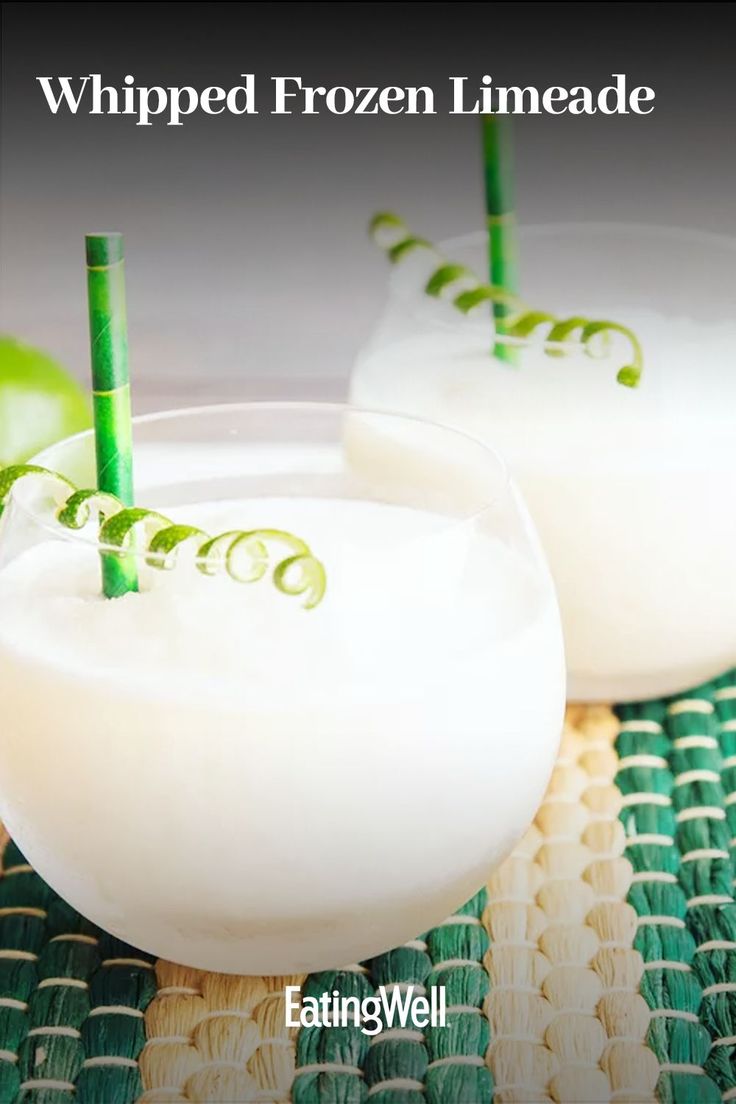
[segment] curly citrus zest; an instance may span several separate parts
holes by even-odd
[[[14,465],[0,469],[0,517],[17,480],[32,477],[46,484],[57,502],[56,519],[63,527],[72,530],[82,529],[95,513],[100,519],[99,543],[107,550],[130,551],[137,531],[141,530],[145,538],[144,557],[149,565],[160,570],[170,570],[176,565],[177,555],[182,546],[189,544],[193,547],[196,566],[201,573],[212,576],[223,571],[233,580],[243,583],[255,582],[267,575],[270,565],[270,544],[283,545],[289,554],[276,559],[272,571],[272,581],[281,594],[304,597],[304,608],[311,609],[320,603],[326,591],[326,574],[324,566],[312,553],[305,541],[287,531],[277,529],[233,530],[212,537],[199,527],[174,522],[159,512],[140,507],[125,507],[115,496],[93,489],[78,489],[66,478],[48,469],[35,465]]]
[[[113,494],[93,490],[76,490],[66,501],[57,514],[57,520],[65,527],[71,529],[82,529],[89,521],[93,511],[102,519],[120,511],[122,507],[120,502]]]
[[[75,489],[73,484],[63,476],[36,465],[28,464],[17,464],[4,467],[0,465],[0,517],[1,517],[12,488],[17,480],[27,475],[37,475],[44,478],[44,482],[55,500],[59,502],[62,492],[67,495]]]
[[[537,334],[543,337],[545,354],[554,357],[565,356],[568,350],[554,346],[577,342],[591,358],[606,356],[608,336],[615,333],[627,338],[631,349],[630,360],[619,369],[616,378],[621,385],[633,388],[639,385],[643,369],[643,353],[641,345],[635,334],[628,327],[610,320],[592,320],[579,316],[562,319],[546,311],[530,309],[520,298],[497,286],[482,283],[466,265],[446,261],[428,241],[412,234],[401,217],[391,212],[379,212],[370,221],[369,232],[374,241],[383,249],[392,263],[396,263],[418,248],[429,250],[436,257],[437,265],[424,286],[425,293],[434,297],[446,296],[464,314],[485,302],[505,304],[513,311],[504,320],[504,335],[522,340]]]

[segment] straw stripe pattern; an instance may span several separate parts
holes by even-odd
[[[124,268],[124,250],[122,236],[116,233],[85,235],[88,299],[97,481],[99,490],[113,495],[128,507],[133,506],[132,432],[128,358],[127,321]],[[131,557],[102,554],[103,593],[108,597],[116,597],[137,589],[135,562]]]
[[[488,245],[488,267],[489,283],[512,293],[518,292],[516,225],[513,171],[512,122],[508,116],[482,116],[484,175]],[[494,355],[513,364],[518,363],[518,350],[501,341],[494,344]],[[506,303],[494,302],[493,310],[498,335],[505,334],[504,321],[512,311]]]

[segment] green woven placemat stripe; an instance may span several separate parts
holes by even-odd
[[[298,1037],[296,1075],[291,1097],[299,1104],[352,1104],[369,1098],[373,1104],[472,1104],[492,1100],[492,1078],[485,1061],[489,1038],[488,1022],[481,1009],[490,984],[482,961],[488,947],[488,936],[480,920],[488,898],[483,889],[445,923],[410,942],[350,970],[310,975],[303,989],[304,996],[316,996],[335,990],[346,996],[373,996],[383,985],[389,995],[396,986],[404,992],[413,985],[415,998],[429,994],[434,986],[445,986],[448,1019],[445,1028],[429,1026],[422,1031],[396,1024],[369,1040],[358,1028],[303,1028]]]
[[[428,1062],[423,1033],[415,1030],[398,1030],[394,1029],[383,1031],[372,1039],[364,1064],[364,1074],[367,1088],[376,1104],[424,1104],[424,1081],[427,1071]],[[406,993],[408,985],[413,985],[416,996],[423,995],[432,968],[425,941],[420,938],[411,945],[404,945],[365,963],[372,986],[377,991],[379,986],[384,986],[389,994],[396,988]]]
[[[368,1091],[364,1081],[363,1068],[369,1048],[369,1039],[357,1026],[323,1027],[306,1026],[301,1029],[298,1036],[296,1069],[292,1092],[292,1101],[296,1104],[360,1104],[367,1099]],[[322,993],[338,991],[339,996],[363,998],[376,995],[365,967],[358,966],[346,970],[321,972],[308,977],[302,989],[303,996],[321,997]]]
[[[653,1010],[649,1041],[664,1069],[657,1090],[662,1101],[714,1101],[734,1098],[732,1024],[736,1022],[732,979],[735,975],[733,867],[729,849],[728,804],[721,777],[726,760],[719,742],[719,718],[713,705],[720,684],[710,684],[668,702],[620,707],[621,730],[616,744],[621,764],[616,781],[625,796],[622,818],[627,834],[627,853],[637,874],[629,897],[641,920],[636,942],[647,965],[641,990]]]
[[[672,704],[669,709],[671,729],[676,742],[688,740],[709,741],[700,753],[697,800],[702,814],[692,822],[704,826],[692,843],[701,849],[692,865],[685,891],[692,894],[689,921],[698,946],[693,965],[704,987],[704,994],[700,1017],[711,1035],[712,1049],[706,1067],[720,1089],[724,1100],[736,1099],[736,1079],[733,1060],[736,1037],[736,906],[733,895],[734,873],[732,854],[733,829],[729,825],[731,770],[729,763],[732,734],[729,723],[729,686],[735,681],[732,674],[730,680],[724,679]]]
[[[156,989],[149,959],[92,926],[59,898],[30,867],[11,841],[4,850],[0,883],[0,1035],[3,1061],[0,1065],[0,1100],[9,1104],[66,1104],[74,1100],[86,1104],[133,1104],[142,1091],[137,1059],[144,1042],[142,1012]]]
[[[736,875],[736,670],[716,680],[713,694],[721,755],[721,781],[724,793],[727,832],[732,875]],[[714,1063],[719,1067],[714,1073],[722,1084],[730,1082],[731,1086],[736,1084],[736,936],[733,923],[733,909],[729,907],[727,911],[728,931],[723,933],[719,947],[714,949],[714,954],[720,952],[724,960],[724,973],[729,980],[730,990],[725,990],[718,1006],[719,1022],[715,1024]],[[733,1086],[725,1091],[723,1100],[736,1099],[736,1093]],[[732,881],[732,893],[736,885],[736,876]]]
[[[99,967],[89,977],[90,1013],[82,1028],[82,1036],[86,1056],[84,1065],[77,1081],[77,1100],[90,1104],[103,1100],[112,1104],[126,1104],[137,1099],[141,1091],[138,1058],[145,1041],[143,1013],[156,992],[154,967],[155,959],[102,932],[98,932]]]
[[[490,939],[481,919],[489,901],[484,887],[452,917],[424,937],[432,967],[427,982],[428,991],[435,985],[444,986],[447,1004],[447,1027],[428,1027],[424,1033],[428,1064],[425,1080],[425,1093],[428,1104],[455,1101],[459,1104],[474,1104],[492,1099],[493,1079],[486,1062],[490,1030],[483,1008],[490,984],[484,961]]]
[[[726,821],[729,832],[729,846],[732,863],[736,874],[736,672],[731,672],[716,681],[713,696],[718,724],[720,746],[722,755],[721,778],[725,796]]]
[[[620,759],[616,782],[624,798],[621,816],[627,839],[626,854],[635,869],[629,899],[640,919],[635,944],[646,964],[640,988],[652,1012],[648,1041],[662,1067],[657,1089],[661,1101],[718,1101],[721,1093],[704,1071],[711,1041],[698,1016],[702,1000],[702,985],[692,969],[696,943],[686,924],[687,898],[678,878],[681,861],[676,843],[677,823],[673,802],[674,778],[670,763],[673,746],[665,729],[666,705],[660,702],[620,707],[618,711],[622,727],[615,745]]]
[[[721,937],[724,924],[728,927],[735,919],[732,892],[732,874],[725,814],[725,797],[720,779],[721,759],[711,685],[672,702],[667,709],[667,726],[672,748],[671,762],[674,775],[673,804],[677,821],[676,842],[682,857],[679,878],[688,903],[686,922],[697,946],[692,961],[693,971],[702,986],[703,999],[700,1008],[700,1022],[708,1029],[711,1045],[723,1034],[718,1029],[721,1001],[719,986],[725,980],[723,955],[714,945]],[[733,1087],[733,1081],[727,1077],[716,1047],[707,1057],[705,1068],[723,1094]]]

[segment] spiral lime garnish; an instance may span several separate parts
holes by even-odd
[[[82,529],[89,521],[93,513],[103,519],[121,510],[123,505],[114,495],[96,490],[76,490],[65,502],[57,514],[57,520],[65,527],[71,529]]]
[[[18,479],[28,475],[36,475],[40,485],[45,486],[57,502],[62,501],[61,494],[68,495],[75,490],[74,485],[64,477],[57,473],[36,465],[24,464],[0,467],[0,517],[1,517],[12,488]]]
[[[140,507],[127,507],[113,495],[93,489],[79,489],[60,474],[36,465],[14,465],[0,470],[0,517],[17,480],[31,478],[48,487],[57,505],[55,517],[59,524],[70,530],[81,530],[95,513],[101,518],[100,543],[109,554],[129,554],[136,532],[142,534],[144,541],[143,555],[148,565],[160,570],[170,570],[175,566],[178,552],[186,543],[192,547],[197,568],[202,574],[210,576],[223,572],[236,582],[253,583],[264,577],[271,566],[271,545],[282,545],[288,554],[274,559],[271,576],[275,587],[286,596],[304,596],[304,608],[310,609],[319,604],[326,591],[326,574],[324,566],[312,553],[308,544],[292,533],[278,529],[233,530],[213,536],[196,526],[173,522],[160,512]]]
[[[181,523],[171,524],[164,528],[158,529],[152,536],[148,545],[148,562],[161,569],[170,570],[176,565],[177,555],[181,546],[190,542],[198,542],[207,539],[207,535],[201,528]]]
[[[620,385],[633,388],[639,385],[643,369],[643,352],[639,341],[631,329],[617,322],[609,320],[593,320],[580,316],[561,318],[549,312],[530,308],[517,296],[502,287],[482,282],[468,267],[444,259],[433,245],[411,233],[402,219],[392,212],[380,212],[373,217],[369,225],[369,232],[374,241],[384,250],[392,263],[396,263],[415,250],[424,249],[430,252],[437,262],[424,287],[425,294],[435,297],[447,297],[461,313],[467,313],[485,302],[503,306],[508,310],[503,319],[503,335],[522,340],[537,335],[541,337],[545,354],[553,357],[567,355],[567,350],[558,346],[563,343],[577,343],[589,357],[597,359],[607,355],[607,338],[617,333],[628,340],[631,351],[630,360],[619,368],[616,379]]]
[[[318,604],[326,590],[326,573],[322,562],[310,554],[290,556],[276,565],[273,576],[274,583],[282,593],[295,596],[306,595],[304,603],[306,609],[312,608]]]

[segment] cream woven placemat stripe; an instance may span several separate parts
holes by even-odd
[[[622,797],[613,783],[618,764],[613,746],[619,726],[614,715],[605,707],[569,709],[558,760],[546,797],[528,834],[489,883],[489,903],[484,919],[492,942],[486,961],[492,987],[485,1006],[492,1030],[488,1058],[496,1085],[494,1100],[501,1104],[516,1102],[587,1104],[605,1101],[653,1102],[660,1066],[645,1042],[651,1014],[638,991],[643,966],[640,954],[632,948],[638,918],[626,899],[632,876],[631,864],[623,857],[624,833],[619,818]]]
[[[141,1101],[151,1104],[212,1104],[255,1100],[280,1104],[289,1100],[295,1065],[295,1031],[285,1028],[285,985],[302,985],[304,976],[262,978],[225,975],[192,970],[159,960],[156,969],[158,993],[145,1012],[147,1042],[139,1060],[144,1091]]]

